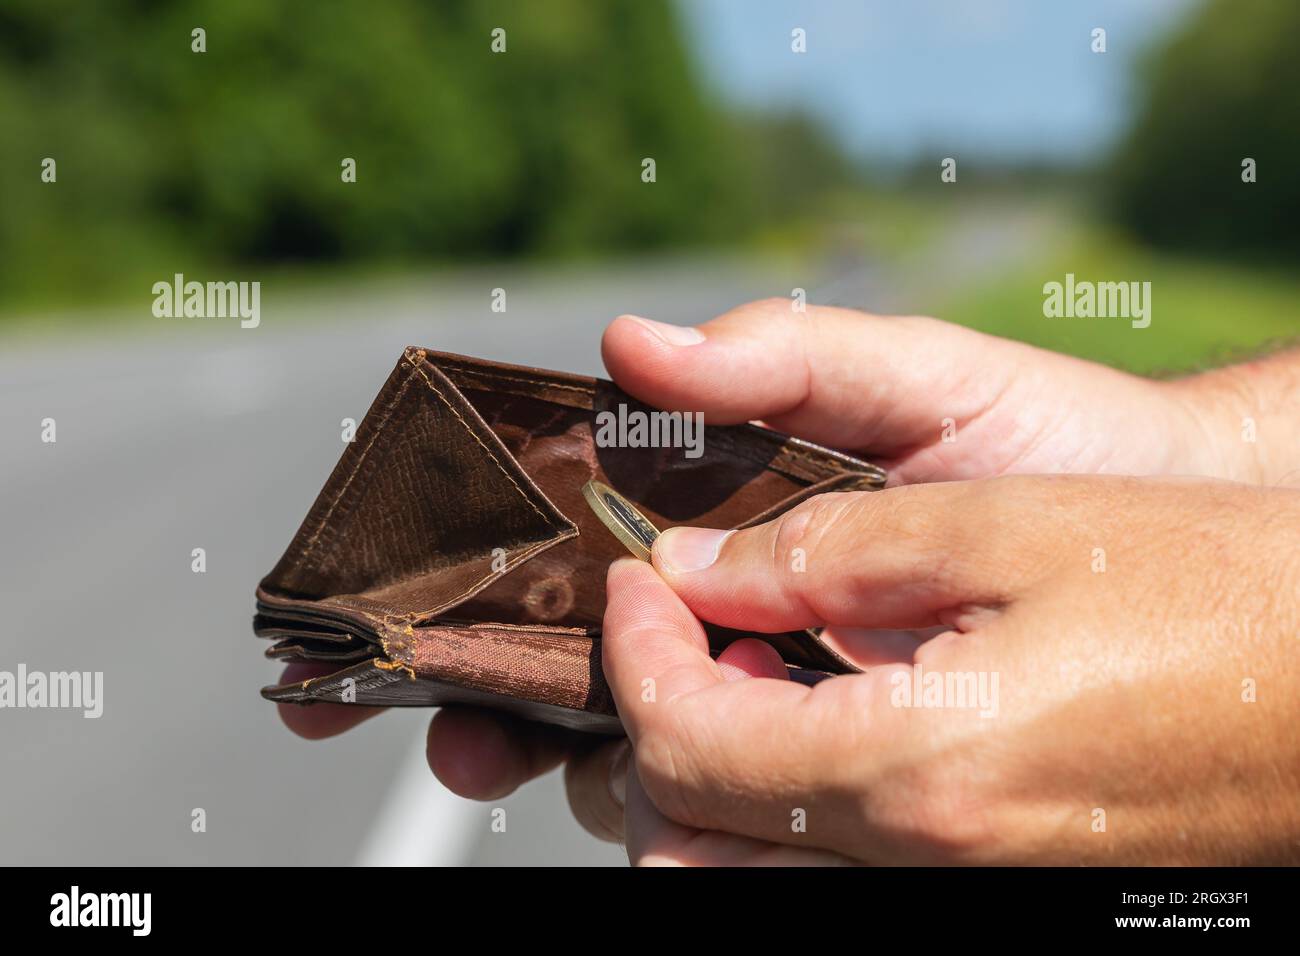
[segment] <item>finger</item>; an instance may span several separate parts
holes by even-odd
[[[380,713],[387,708],[349,704],[317,703],[306,705],[291,703],[278,703],[277,708],[281,720],[291,731],[307,739],[323,739],[342,733],[363,721]],[[337,671],[337,666],[308,662],[294,662],[287,666],[280,679],[280,684],[291,684],[329,675]]]
[[[441,709],[432,718],[427,737],[427,759],[434,774],[449,790],[463,797],[478,800],[495,800],[510,794],[521,785],[557,766],[575,744],[576,733],[495,712],[469,707],[452,706]]]
[[[627,779],[626,844],[630,863],[635,866],[800,866],[845,865],[851,862],[845,857],[823,850],[787,846],[715,830],[701,830],[673,822],[658,811],[641,786],[635,772],[630,771]]]
[[[765,642],[757,639],[740,639],[727,646],[717,658],[717,664],[724,680],[736,680],[750,678],[789,679],[789,673],[781,657],[773,647]]]
[[[701,625],[648,564],[627,557],[611,564],[607,579],[607,602],[602,631],[602,665],[624,727],[635,745],[646,715],[659,704],[724,681],[718,665],[709,657],[707,639]]]
[[[624,829],[624,807],[630,746],[626,739],[600,743],[571,756],[565,767],[566,792],[572,812],[580,824],[590,833],[600,839],[611,842],[622,842]]]
[[[855,781],[874,782],[873,767],[896,765],[906,738],[897,709],[889,705],[889,689],[883,669],[827,680],[811,687],[790,680],[754,679],[726,680],[717,664],[707,656],[701,625],[651,568],[629,558],[610,567],[601,659],[621,717],[633,743],[636,771],[659,813],[673,821],[702,829],[722,830],[780,843],[825,849],[862,843],[873,835],[839,829],[834,821],[861,820]],[[815,816],[820,826],[808,834],[790,829],[795,811]]]
[[[1014,484],[971,482],[902,487],[873,493],[832,493],[813,498],[772,521],[736,532],[684,527],[669,529],[655,541],[652,554],[654,566],[695,615],[722,626],[773,633],[820,625],[884,628],[963,627],[960,618],[1009,604],[1026,584],[1045,573],[1052,551],[1059,551],[1065,532],[1028,539],[1013,526],[1022,512]]]
[[[1006,343],[933,319],[876,316],[845,309],[811,306],[805,314],[792,311],[790,299],[773,299],[746,304],[696,328],[675,327],[632,316],[619,317],[607,328],[602,341],[603,362],[619,386],[647,404],[670,410],[703,412],[709,423],[728,424],[762,419],[772,427],[821,443],[891,455],[936,439],[943,418],[952,417],[959,426],[992,405],[1005,383],[998,369],[1014,364],[981,362],[979,353]]]

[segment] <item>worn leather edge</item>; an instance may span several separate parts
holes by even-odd
[[[319,703],[370,706],[441,706],[449,704],[464,704],[502,710],[530,719],[588,733],[620,736],[626,733],[616,712],[578,709],[527,698],[516,698],[428,677],[413,679],[376,661],[365,661],[324,676],[290,684],[272,685],[262,688],[261,697],[275,702],[308,705]],[[815,670],[789,667],[791,681],[810,686],[832,676]],[[352,700],[344,704],[345,681],[353,679]]]
[[[585,732],[618,736],[625,733],[617,715],[568,708],[533,700],[516,699],[427,678],[409,679],[400,671],[388,670],[374,661],[366,661],[322,677],[296,683],[264,687],[261,692],[264,698],[277,702],[311,704],[321,702],[342,703],[345,679],[351,678],[354,682],[355,704],[379,706],[442,706],[448,704],[466,704],[507,711],[526,718]]]

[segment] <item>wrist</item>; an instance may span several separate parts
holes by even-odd
[[[1190,473],[1252,484],[1262,484],[1266,479],[1266,470],[1260,455],[1260,434],[1263,424],[1259,401],[1248,381],[1233,368],[1202,373],[1188,378],[1158,384],[1174,411],[1181,461]]]

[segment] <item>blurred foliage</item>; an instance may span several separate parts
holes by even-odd
[[[804,217],[824,211],[824,207],[838,203],[843,192],[862,193],[863,173],[846,155],[830,134],[816,119],[799,112],[781,112],[768,115],[753,115],[737,119],[742,148],[751,174],[760,187],[753,198],[754,208],[761,221],[784,225],[789,217]]]
[[[1300,3],[1289,0],[1213,0],[1197,11],[1143,64],[1137,81],[1142,101],[1129,137],[1118,151],[1110,173],[1116,217],[1143,238],[1162,245],[1245,257],[1295,259],[1300,252],[1300,180],[1296,166],[1297,118],[1300,114],[1300,59],[1294,48],[1300,32]],[[1242,160],[1247,156],[1258,161],[1258,182],[1242,183]]]
[[[669,0],[369,0],[365,4],[330,0],[114,0],[54,9],[48,0],[5,0],[0,15],[0,295],[71,293],[83,297],[121,286],[126,276],[202,269],[218,262],[330,262],[569,253],[715,241],[752,227],[763,212],[761,176],[782,176],[782,189],[794,189],[787,151],[801,152],[800,127],[730,122],[700,91]],[[40,182],[41,161],[57,159],[57,185]],[[342,158],[357,159],[357,183],[341,182]],[[191,29],[205,28],[207,53],[191,52]],[[507,53],[491,52],[491,31],[506,29]],[[656,159],[657,182],[641,180],[642,158]],[[835,165],[820,139],[810,147],[820,165]]]

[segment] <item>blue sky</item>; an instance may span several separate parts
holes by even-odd
[[[679,7],[706,79],[727,101],[764,108],[798,105],[822,117],[852,153],[884,159],[904,159],[922,152],[999,159],[1041,158],[1085,163],[1111,144],[1131,112],[1130,74],[1144,49],[1197,7],[1200,0],[782,0],[679,0]],[[793,27],[806,29],[808,52],[798,56],[789,49]],[[1090,52],[1092,28],[1106,28],[1108,53]]]

